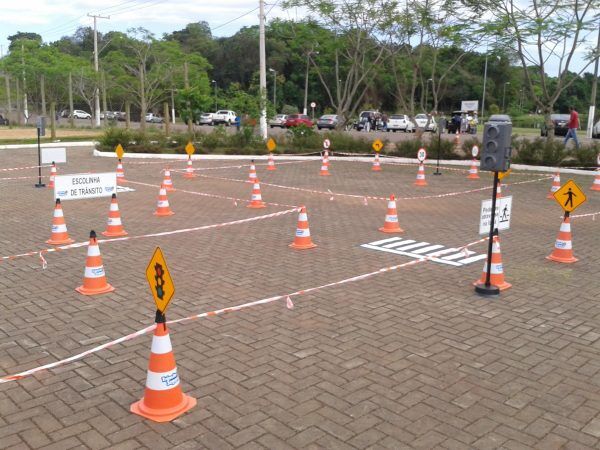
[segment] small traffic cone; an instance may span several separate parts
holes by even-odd
[[[153,337],[144,394],[141,400],[134,403],[130,406],[130,411],[136,414],[156,422],[169,422],[194,407],[197,403],[196,399],[187,395],[182,392],[169,334],[165,323],[157,323]]]
[[[125,178],[123,166],[122,161],[121,159],[118,159],[117,169],[116,170],[117,184],[128,181]]]
[[[269,153],[267,168],[266,170],[272,171],[276,170],[275,164],[274,162],[274,158],[272,153]]]
[[[545,258],[554,261],[564,263],[573,263],[579,260],[574,257],[572,247],[572,240],[570,222],[570,217],[566,216],[561,224],[559,232],[555,242],[555,247],[551,254]]]
[[[598,168],[596,174],[594,181],[591,188],[590,189],[594,191],[600,191],[600,168]]]
[[[69,244],[75,241],[69,237],[60,199],[56,199],[55,207],[53,215],[51,237],[46,243],[54,245],[58,245]]]
[[[264,202],[262,200],[259,181],[257,177],[254,182],[253,187],[251,198],[251,202],[246,206],[249,208],[265,208],[266,206]]]
[[[329,172],[329,167],[328,152],[325,150],[322,157],[322,165],[320,171],[320,175],[323,176],[328,176],[332,175]]]
[[[306,210],[306,206],[302,206],[299,214],[296,233],[293,243],[289,244],[289,247],[300,250],[305,249],[309,249],[318,246],[312,242],[310,232]]]
[[[502,184],[500,180],[499,179],[497,186],[496,200],[497,199],[501,199],[502,197]]]
[[[249,180],[250,182],[254,182],[257,178],[256,170],[254,162],[254,160],[251,160],[251,163],[249,171]]]
[[[378,230],[386,233],[402,233],[404,230],[399,226],[397,212],[397,208],[395,198],[396,197],[392,194],[389,199],[387,208],[387,212],[385,217],[384,226]]]
[[[83,285],[76,288],[76,291],[84,295],[93,295],[106,293],[114,291],[114,287],[107,283],[101,255],[98,244],[95,231],[90,231],[90,242],[89,242],[84,275]]]
[[[188,159],[185,173],[183,176],[184,178],[189,179],[195,178],[197,176],[194,172],[194,169],[193,169],[191,156],[188,156]]]
[[[460,148],[460,134],[458,129],[457,128],[455,135],[454,145],[456,150],[459,150]]]
[[[372,171],[382,171],[379,158],[379,154],[378,151],[375,155],[375,156],[372,167]]]
[[[467,178],[470,179],[480,179],[479,174],[478,176],[477,161],[475,158],[473,158],[471,166],[469,170],[469,174]]]
[[[162,184],[163,185],[165,186],[166,190],[170,192],[175,191],[171,177],[170,169],[168,166],[164,171],[164,178]]]
[[[509,288],[513,285],[505,281],[504,275],[499,236],[495,235],[493,238],[492,254],[490,278],[490,284],[497,287],[501,291]],[[485,285],[487,272],[487,257],[484,263],[482,277],[472,284],[475,286],[480,285]]]
[[[124,236],[128,234],[124,229],[122,223],[118,205],[117,198],[115,193],[113,192],[110,207],[108,217],[107,228],[101,235],[112,237]]]
[[[154,215],[159,216],[169,216],[174,214],[170,207],[167,196],[167,191],[163,183],[159,191],[159,194],[156,212],[155,210]]]
[[[425,179],[425,174],[424,167],[423,163],[419,163],[419,166],[417,175],[416,180],[414,184],[416,186],[427,186],[427,183]]]
[[[52,165],[50,171],[49,181],[47,185],[48,188],[54,188],[55,186],[55,177],[57,173],[57,168],[55,162],[52,162]]]
[[[558,190],[560,189],[560,172],[556,171],[555,175],[554,175],[551,187],[549,192],[548,193],[546,198],[550,199],[554,199],[554,193]]]

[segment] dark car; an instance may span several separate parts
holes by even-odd
[[[553,123],[554,127],[554,134],[557,136],[565,136],[568,131],[568,125],[570,117],[569,114],[551,114],[550,118]],[[541,136],[548,136],[548,131],[547,125],[545,122],[541,128]]]
[[[10,121],[1,114],[0,115],[0,125],[4,125],[8,126]]]
[[[512,123],[512,121],[509,115],[503,114],[494,114],[489,117],[488,122]]]
[[[286,128],[294,127],[304,125],[311,128],[315,125],[308,115],[300,114],[292,114],[287,117],[285,124]]]
[[[317,127],[320,131],[323,128],[332,129],[332,130],[336,128],[338,124],[338,116],[329,114],[328,115],[324,115],[320,117],[317,121]]]

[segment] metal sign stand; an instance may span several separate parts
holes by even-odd
[[[488,245],[486,279],[484,284],[477,284],[475,287],[475,292],[482,296],[498,296],[500,292],[499,288],[497,286],[491,285],[490,278],[491,280],[491,266],[492,260],[493,236],[499,232],[495,228],[496,202],[497,188],[499,180],[499,174],[496,170],[494,173],[494,180],[492,196],[491,216],[490,221],[490,227]]]
[[[39,121],[38,120],[37,132],[37,136],[38,158],[38,183],[34,185],[37,188],[41,188],[46,186],[43,182],[42,184],[41,175],[41,149],[40,138],[42,133],[43,123]],[[45,118],[41,118],[39,119],[43,119]],[[44,129],[44,133],[45,135],[45,131]]]

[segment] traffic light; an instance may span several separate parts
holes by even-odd
[[[501,123],[489,122],[484,125],[483,142],[483,147],[481,155],[480,170],[498,172],[502,172],[508,170],[510,166],[512,125],[511,123]]]

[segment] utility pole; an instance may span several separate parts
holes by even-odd
[[[106,117],[107,107],[106,83],[105,77],[105,73],[103,70],[101,73],[102,93],[102,106],[103,110],[105,113],[105,119],[104,117],[105,127],[108,123],[108,118]]]
[[[7,96],[7,115],[10,121],[12,122],[15,120],[12,116],[12,107],[10,86],[10,78],[8,74],[5,74],[5,80]]]
[[[40,84],[41,104],[42,116],[46,116],[46,107],[45,86],[45,79],[44,75],[40,75]]]
[[[595,109],[597,90],[597,85],[599,62],[599,56],[598,52],[600,51],[600,27],[598,30],[598,38],[596,50],[595,66],[594,71],[594,76],[592,86],[591,97],[588,117],[587,130],[586,134],[588,138],[592,138],[595,117]]]
[[[73,98],[73,89],[72,78],[72,74],[73,73],[69,72],[68,83],[69,105],[69,119],[70,127],[73,128],[74,126],[73,107],[74,109]]]
[[[24,101],[23,106],[23,114],[25,118],[25,123],[27,123],[29,116],[28,106],[26,78],[25,72],[24,49],[24,45],[22,42],[21,47],[22,53],[21,58],[22,66],[23,88]]]
[[[93,15],[88,13],[88,17],[92,17],[94,21],[94,68],[97,75],[99,71],[98,54],[97,24],[97,19],[110,19],[110,16]],[[94,115],[95,126],[98,127],[100,126],[100,98],[98,84],[98,79],[96,79],[96,85],[94,91],[94,104],[95,108]]]
[[[259,58],[260,74],[259,78],[260,100],[260,134],[263,140],[267,139],[266,101],[266,62],[265,39],[265,23],[264,0],[259,0]]]

